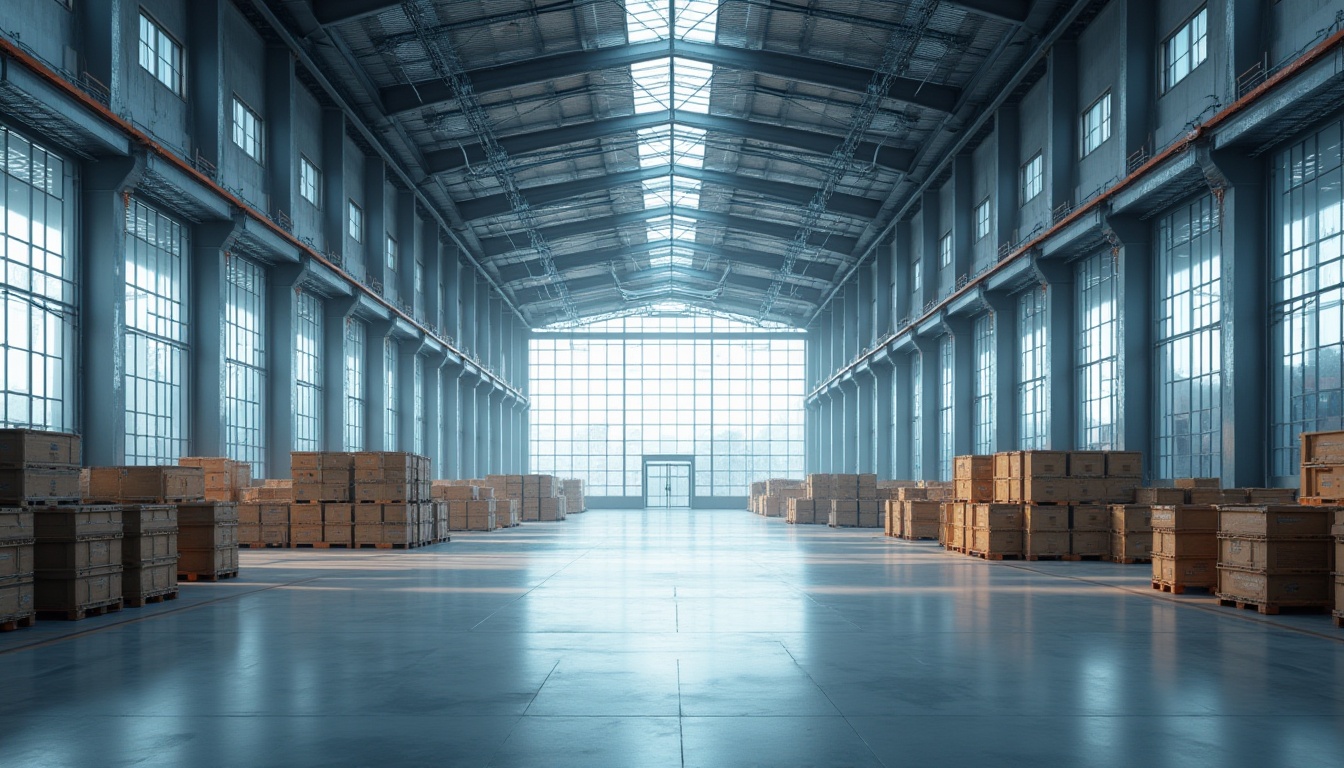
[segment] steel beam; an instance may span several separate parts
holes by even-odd
[[[827,155],[834,151],[843,138],[820,132],[791,128],[753,120],[675,110],[670,114],[659,112],[594,120],[499,138],[500,145],[511,157],[551,149],[573,143],[635,132],[670,124]],[[454,171],[468,165],[483,164],[486,160],[484,148],[478,143],[467,143],[462,146],[426,152],[424,168],[430,174]],[[861,141],[855,153],[855,158],[897,171],[909,172],[916,151]]]
[[[322,26],[333,25],[363,17],[376,14],[401,6],[401,0],[310,0],[313,16]]]
[[[731,69],[751,71],[766,75],[860,93],[865,91],[873,79],[873,70],[799,55],[680,40],[662,40],[555,54],[470,70],[466,73],[476,93],[480,94],[604,70],[625,69],[633,65],[672,56]],[[454,100],[455,96],[447,82],[436,78],[381,89],[380,98],[385,114],[392,115]],[[887,97],[949,114],[961,99],[961,89],[910,78],[892,78]]]
[[[554,264],[562,272],[640,257],[673,248],[683,249],[701,257],[741,263],[769,270],[778,270],[783,262],[783,255],[773,253],[741,250],[673,240],[660,240],[620,248],[581,252],[557,256]],[[545,277],[530,268],[538,262],[530,261],[498,266],[498,275],[501,282],[507,286],[516,282]],[[813,261],[798,261],[796,267],[796,274],[792,277],[829,282],[835,277],[836,265]]]

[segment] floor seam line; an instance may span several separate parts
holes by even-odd
[[[864,746],[877,763],[885,768],[887,765],[857,729],[842,710],[838,707],[830,696],[820,684],[797,660],[785,643],[780,639],[779,645],[789,657],[797,669],[804,674],[807,678],[827,700],[830,705],[834,708],[837,714],[845,723]]]

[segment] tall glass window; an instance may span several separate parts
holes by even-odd
[[[399,345],[396,340],[389,337],[384,340],[384,365],[385,389],[384,450],[392,451],[397,450],[398,440],[398,423],[397,361]]]
[[[1158,324],[1155,344],[1158,384],[1156,452],[1159,477],[1215,477],[1221,475],[1221,301],[1220,226],[1217,202],[1210,195],[1182,207],[1160,221],[1158,235]]]
[[[346,451],[365,451],[365,379],[366,329],[364,323],[353,318],[346,320],[344,351],[345,358],[344,395],[344,436],[343,443]]]
[[[1079,408],[1077,446],[1089,450],[1115,450],[1118,445],[1116,432],[1117,416],[1116,378],[1117,372],[1117,284],[1114,258],[1108,251],[1081,260],[1077,266],[1078,312],[1078,335],[1076,351]]]
[[[0,425],[66,431],[75,429],[76,316],[77,302],[74,255],[68,252],[67,168],[63,160],[0,125],[0,253],[0,362],[5,374],[0,379]]]
[[[1304,431],[1344,430],[1344,310],[1344,237],[1341,220],[1344,207],[1344,183],[1341,176],[1341,122],[1334,121],[1275,157],[1274,215],[1275,220],[1271,300],[1272,430],[1272,474],[1281,479],[1296,477],[1300,460],[1298,434]]]
[[[710,316],[656,315],[618,318],[563,331],[538,331],[530,341],[531,470],[583,478],[592,496],[639,496],[642,492],[643,457],[654,455],[694,455],[696,496],[736,497],[745,495],[750,483],[761,478],[803,475],[804,339],[799,331],[767,329]]]
[[[1018,300],[1019,361],[1019,402],[1020,412],[1019,437],[1021,448],[1025,450],[1044,449],[1049,447],[1048,382],[1048,355],[1046,286],[1021,293]]]
[[[187,452],[188,443],[186,386],[188,370],[188,325],[186,315],[186,267],[183,257],[186,246],[185,231],[180,224],[133,198],[127,207],[126,270],[125,396],[126,410],[125,462],[132,465],[173,463]]]
[[[265,327],[264,323],[265,273],[262,265],[233,255],[226,262],[225,329],[225,448],[227,457],[251,464],[254,476],[264,477],[265,437]]]
[[[975,318],[973,326],[974,347],[973,410],[973,452],[978,455],[987,455],[994,452],[995,430],[994,411],[995,345],[994,335],[995,317],[990,313],[984,313]]]
[[[939,479],[949,482],[952,478],[953,458],[955,449],[954,440],[954,341],[950,335],[945,335],[940,341],[940,375],[939,420],[940,439],[939,448]]]
[[[318,296],[308,293],[299,293],[297,303],[297,320],[295,338],[295,418],[294,449],[298,451],[322,451],[324,425],[321,350],[323,339],[323,302]]]
[[[423,358],[417,354],[413,360],[413,421],[414,425],[413,444],[413,453],[424,454],[425,417],[424,398],[424,371]]]
[[[910,370],[911,374],[910,392],[911,400],[911,464],[912,478],[921,479],[923,470],[923,396],[922,355],[918,353],[912,353]]]

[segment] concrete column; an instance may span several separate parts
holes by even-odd
[[[346,351],[345,344],[346,324],[357,301],[355,296],[324,300],[323,309],[324,313],[321,367],[322,367],[324,430],[323,449],[329,451],[345,451],[344,439],[346,427],[345,399],[346,395]]]
[[[282,214],[292,217],[295,208],[298,167],[297,136],[295,121],[295,91],[297,80],[295,74],[294,56],[286,46],[268,45],[265,51],[264,118],[263,127],[264,135],[266,184],[269,201],[269,213],[273,215]]]
[[[921,358],[920,374],[921,396],[920,401],[921,411],[919,415],[921,432],[921,470],[919,479],[930,480],[939,480],[939,458],[940,430],[938,408],[940,396],[940,338],[929,338],[916,335],[913,340]]]
[[[948,318],[946,324],[953,346],[953,456],[973,454],[973,421],[974,337],[971,320],[962,317]]]
[[[921,209],[919,214],[922,218],[921,239],[915,246],[915,257],[921,262],[921,288],[918,299],[919,305],[913,308],[913,314],[917,316],[922,315],[924,306],[938,298],[940,294],[940,274],[937,250],[938,241],[942,234],[942,225],[940,221],[939,210],[941,204],[939,192],[931,189],[921,196]]]
[[[491,437],[491,428],[490,409],[488,395],[489,384],[478,378],[473,393],[475,404],[473,411],[474,416],[473,433],[475,462],[478,473],[483,474],[494,473],[494,468],[491,461],[490,443]]]
[[[897,221],[891,251],[894,313],[893,324],[897,329],[914,314],[915,302],[912,296],[911,273],[910,265],[915,256],[912,241],[910,221]]]
[[[1156,23],[1154,15],[1158,5],[1148,0],[1124,0],[1124,43],[1121,56],[1119,85],[1114,94],[1113,113],[1115,120],[1115,134],[1121,141],[1127,158],[1139,150],[1154,151],[1150,142],[1151,112],[1158,75],[1154,70],[1157,58]],[[1141,449],[1148,453],[1146,445]]]
[[[120,0],[107,0],[100,2],[71,4],[78,31],[78,37],[82,42],[81,53],[84,70],[108,87],[111,111],[123,115],[126,106],[127,96],[126,80],[131,66],[135,66],[134,59],[127,63],[127,41],[138,40],[138,18],[131,11],[136,4]],[[217,0],[211,4],[204,3],[193,5],[192,9],[203,10],[219,4]],[[189,34],[188,50],[194,46]]]
[[[386,166],[380,157],[366,155],[364,173],[364,236],[363,240],[365,272],[369,280],[382,287],[382,295],[389,298],[395,297],[395,285],[388,286],[389,274],[386,265],[386,239],[392,228],[387,216],[385,195],[386,187]]]
[[[1201,160],[1216,197],[1221,197],[1221,309],[1222,371],[1221,375],[1222,417],[1222,476],[1224,487],[1254,487],[1266,485],[1269,457],[1268,356],[1269,295],[1265,271],[1265,245],[1269,240],[1267,194],[1262,162],[1230,152]]]
[[[1076,427],[1078,402],[1076,396],[1076,373],[1073,360],[1077,337],[1076,326],[1076,293],[1074,289],[1075,271],[1071,265],[1058,262],[1036,261],[1036,270],[1048,287],[1046,295],[1047,309],[1047,356],[1048,362],[1047,397],[1049,419],[1047,448],[1055,450],[1068,450],[1074,446],[1077,432]]]
[[[530,439],[524,441],[522,447],[522,465],[520,468],[522,473],[531,473],[530,458]],[[523,432],[530,436],[530,404],[523,404],[521,410]]]
[[[856,382],[852,377],[841,382],[839,393],[839,402],[842,448],[839,458],[841,462],[841,471],[848,473],[856,472],[859,435],[856,402],[857,395]]]
[[[884,244],[875,249],[875,255],[873,269],[874,299],[874,320],[875,340],[880,339],[895,331],[893,319],[893,268],[894,256],[893,241],[889,238]]]
[[[445,363],[441,371],[442,386],[441,395],[442,403],[437,424],[440,432],[443,457],[443,473],[446,478],[459,479],[465,477],[462,465],[460,424],[461,424],[460,377],[461,368],[455,363],[450,361]]]
[[[913,436],[911,428],[913,416],[911,383],[913,366],[911,354],[902,353],[893,355],[892,359],[893,393],[892,408],[893,416],[892,449],[893,474],[895,479],[915,479],[913,468]]]
[[[389,393],[386,379],[385,342],[391,335],[393,324],[390,320],[367,323],[366,336],[365,382],[367,411],[365,420],[367,427],[365,444],[370,451],[396,451],[397,447],[386,444],[386,422]]]
[[[227,393],[225,367],[226,331],[224,322],[226,303],[226,253],[237,235],[235,222],[212,222],[191,227],[190,265],[187,271],[190,289],[188,305],[191,345],[189,364],[190,398],[187,412],[189,443],[192,454],[199,456],[225,456],[225,399]]]
[[[224,78],[224,44],[221,31],[225,28],[225,0],[202,0],[185,4],[187,20],[186,40],[183,48],[189,129],[194,151],[213,166],[221,165],[228,134],[227,127],[231,118],[228,99],[233,91]],[[138,39],[138,14],[134,12],[134,4],[126,2],[80,3],[89,6],[118,6],[113,12],[131,21],[133,26],[122,26],[112,43],[115,57],[126,56],[117,65],[124,71],[118,78],[118,87],[114,87],[113,110],[121,114],[129,98],[124,101],[117,91],[128,84],[120,79],[127,77],[129,70],[138,65],[132,56]],[[97,38],[107,34],[108,27],[102,26]],[[94,75],[102,78],[97,70],[93,70]]]
[[[857,392],[857,418],[858,444],[857,471],[861,473],[876,473],[874,451],[878,432],[874,418],[874,408],[875,374],[871,367],[861,373],[856,374]]]
[[[993,404],[995,426],[994,435],[994,448],[995,452],[1018,450],[1018,416],[1020,412],[1017,371],[1018,364],[1017,305],[1013,297],[1000,292],[986,292],[986,302],[990,305],[994,318],[994,336],[995,362],[993,374],[994,397]]]
[[[344,254],[344,238],[347,227],[349,193],[346,188],[344,154],[346,130],[345,113],[340,108],[323,108],[322,113],[321,140],[321,213],[323,245],[326,252],[339,255],[346,269]]]
[[[408,190],[398,190],[397,195],[396,219],[392,228],[393,235],[398,241],[398,263],[396,271],[396,295],[401,306],[410,307],[412,316],[423,311],[422,307],[416,305],[415,265],[418,259],[424,260],[421,252],[422,244],[420,238],[422,231],[417,224],[415,193]]]
[[[464,368],[459,371],[458,386],[460,419],[457,434],[459,441],[459,459],[460,471],[464,478],[476,478],[481,476],[477,471],[477,455],[475,449],[475,418],[476,406],[474,392],[476,378]]]
[[[823,391],[818,397],[816,403],[818,427],[817,438],[817,460],[815,466],[815,473],[826,473],[830,471],[831,465],[831,455],[833,440],[833,425],[830,418],[829,400],[830,396],[829,391]]]
[[[414,415],[415,361],[419,354],[422,342],[419,338],[414,339],[398,338],[396,382],[398,407],[397,447],[388,449],[410,452],[414,450],[416,425]]]
[[[1078,135],[1079,113],[1078,90],[1078,58],[1076,39],[1061,39],[1053,45],[1048,55],[1048,79],[1049,138],[1045,150],[1048,155],[1046,172],[1052,209],[1064,203],[1076,204],[1078,197],[1075,193],[1077,164],[1079,154]]]
[[[443,328],[445,336],[450,339],[453,345],[460,348],[461,340],[460,272],[461,268],[459,254],[455,245],[446,242],[443,246],[443,256],[441,268],[441,276],[443,287]]]
[[[297,283],[304,269],[300,264],[287,264],[268,269],[266,277],[265,322],[266,351],[265,406],[266,420],[264,431],[266,437],[265,468],[268,477],[285,477],[291,474],[290,453],[294,450],[295,416],[297,405],[295,388],[296,370],[295,352],[297,327]]]
[[[855,354],[861,353],[864,349],[871,349],[875,340],[874,318],[875,314],[874,299],[874,284],[871,278],[871,265],[859,271],[860,277],[857,281],[856,324],[856,335],[853,352]]]
[[[1153,477],[1153,442],[1152,431],[1153,377],[1152,373],[1153,351],[1153,230],[1151,224],[1133,217],[1111,216],[1106,223],[1117,252],[1117,348],[1116,382],[1118,450],[1143,451],[1145,459],[1145,478]]]
[[[447,359],[446,351],[440,348],[425,355],[424,372],[425,452],[430,458],[433,478],[449,478],[447,463],[448,454],[442,426],[444,366]]]
[[[81,307],[85,316],[99,321],[81,323],[83,370],[80,397],[83,413],[83,451],[85,463],[91,466],[124,464],[125,453],[126,413],[125,393],[126,253],[127,240],[126,223],[127,192],[138,184],[144,169],[143,157],[103,159],[87,165],[83,178],[80,212],[83,249],[80,264]]]
[[[893,462],[893,437],[895,433],[893,421],[893,370],[889,359],[873,367],[875,415],[873,419],[875,435],[875,472],[881,479],[891,479],[895,477]]]
[[[1022,160],[1019,147],[1020,135],[1019,112],[1016,104],[1005,104],[995,112],[995,189],[991,205],[995,212],[993,224],[996,249],[1006,243],[1014,243],[1019,239],[1020,211],[1019,171]]]
[[[962,277],[968,278],[973,271],[972,260],[974,236],[972,216],[975,204],[972,187],[973,167],[972,154],[964,153],[954,157],[952,175],[954,205],[953,210],[953,220],[950,227],[952,238],[952,262],[949,292],[954,291]]]

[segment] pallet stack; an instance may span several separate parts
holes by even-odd
[[[448,515],[447,529],[455,531],[493,531],[497,526],[496,504],[492,488],[463,484],[456,481],[441,481],[435,480],[432,487],[432,495],[436,502],[447,505]]]
[[[941,484],[931,484],[920,487],[903,487],[894,490],[897,496],[896,502],[887,501],[888,526],[892,535],[908,540],[939,539],[942,525],[946,495],[951,489]],[[894,512],[896,520],[890,520]]]
[[[1109,507],[1110,517],[1110,558],[1113,562],[1128,564],[1150,562],[1152,557],[1153,539],[1151,504],[1114,504]]]
[[[252,485],[251,464],[222,457],[182,457],[178,459],[178,466],[201,468],[204,474],[204,496],[206,500],[233,502],[239,502],[242,490]]]
[[[987,559],[1000,559],[1022,556],[1024,543],[1023,520],[1024,515],[1023,504],[1008,504],[983,503],[971,505],[973,517],[967,549],[967,553]]]
[[[567,511],[564,497],[559,494],[560,480],[552,475],[488,475],[484,483],[493,488],[497,500],[516,502],[521,514],[521,521],[560,521],[565,519]],[[501,526],[505,503],[500,506]],[[509,505],[511,516],[513,504]]]
[[[122,585],[124,604],[129,607],[140,607],[146,604],[175,599],[178,594],[178,564],[179,560],[178,525],[178,508],[170,504],[145,504],[122,506],[123,535],[122,542]]]
[[[35,622],[34,595],[34,535],[32,510],[18,507],[0,507],[0,631],[9,631],[22,627],[31,627]]]
[[[587,509],[584,493],[584,480],[577,478],[566,478],[561,480],[562,493],[566,501],[566,514],[584,513]]]
[[[80,500],[80,465],[82,458],[82,442],[79,436],[73,434],[21,429],[0,429],[0,506],[20,507],[59,504],[77,504]]]
[[[1300,492],[1304,504],[1344,506],[1344,431],[1304,433],[1301,436]]]
[[[79,505],[59,507],[38,507],[33,510],[34,546],[34,606],[37,613],[67,620],[79,620],[91,615],[99,615],[123,608],[123,528],[122,507],[115,505]]]
[[[1336,627],[1344,628],[1344,509],[1336,508],[1334,515],[1334,524],[1331,531],[1335,541],[1334,564],[1334,603],[1332,613]]]
[[[1210,505],[1173,504],[1151,506],[1151,523],[1153,530],[1152,565],[1152,588],[1179,595],[1188,589],[1197,588],[1212,592],[1217,588],[1218,532],[1218,508]]]
[[[755,513],[767,517],[787,518],[789,500],[795,498],[804,498],[807,493],[807,486],[805,481],[794,480],[783,478],[773,478],[757,483],[753,483],[753,489],[757,492],[752,501],[752,508]]]
[[[238,503],[200,500],[178,504],[178,579],[189,581],[215,581],[236,577],[239,572],[239,542]]]
[[[1286,608],[1329,612],[1333,607],[1331,573],[1334,542],[1330,534],[1335,508],[1322,506],[1292,505],[1227,505],[1219,508],[1217,595],[1222,605],[1234,605],[1240,608],[1253,607],[1263,614],[1276,614]]]
[[[1023,506],[1023,522],[1024,528],[1023,551],[1024,558],[1029,560],[1052,559],[1063,559],[1072,553],[1071,507],[1062,505],[1046,505],[1028,504]]]

